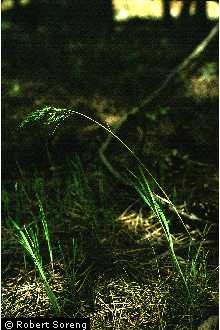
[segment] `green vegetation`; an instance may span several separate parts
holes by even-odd
[[[100,203],[104,209],[99,208],[96,202],[85,171],[79,158],[75,157],[70,163],[71,175],[64,184],[65,188],[61,193],[59,183],[56,187],[54,204],[46,200],[45,192],[42,188],[46,189],[46,183],[39,178],[35,179],[33,186],[36,194],[35,202],[39,210],[39,222],[36,217],[31,223],[22,226],[11,219],[13,231],[24,252],[29,258],[35,266],[44,290],[50,302],[45,315],[63,315],[67,317],[73,315],[90,316],[95,329],[113,327],[117,328],[124,327],[144,329],[155,324],[162,329],[178,320],[178,326],[185,324],[190,327],[204,314],[203,304],[208,300],[210,304],[214,303],[210,295],[213,289],[213,281],[217,276],[217,272],[208,267],[207,253],[204,246],[206,241],[207,229],[203,233],[203,237],[196,240],[186,234],[181,237],[178,244],[178,235],[171,234],[170,224],[177,216],[170,221],[165,215],[163,207],[153,193],[143,173],[133,178],[134,187],[146,203],[146,216],[135,214],[134,220],[128,210],[117,219],[110,205],[104,202]],[[2,305],[10,315],[15,316],[22,307],[22,300],[17,307],[18,299],[16,297],[14,306],[11,298]],[[171,264],[168,260],[164,263],[156,251],[161,244],[167,243],[169,247]],[[95,312],[87,312],[84,308],[85,301],[91,298],[91,294],[94,298]],[[99,198],[103,201],[109,199],[103,186],[103,179],[99,180]],[[68,240],[59,233],[59,228],[65,227],[69,237],[73,234],[77,239]],[[57,227],[57,233],[51,230],[52,226],[51,221],[56,213],[58,223],[52,225]],[[180,248],[187,252],[185,258],[180,258],[175,250]],[[134,222],[135,231],[126,229],[126,221]],[[40,196],[46,201],[49,212],[47,217]],[[57,279],[62,285],[62,290],[55,294]],[[65,213],[54,206],[62,203],[65,207]],[[127,236],[129,242],[124,247],[123,236]],[[144,242],[138,247],[135,242],[140,239]],[[112,274],[108,277],[101,275],[103,271]],[[68,223],[64,214],[70,212]],[[154,232],[156,232],[158,242],[154,240]],[[55,278],[60,271],[63,277]],[[97,272],[101,274],[96,278],[92,277]],[[44,239],[46,250],[42,249]],[[101,266],[105,262],[105,271]],[[143,237],[148,231],[148,238]],[[113,255],[109,260],[110,250]],[[31,315],[27,310],[24,315]],[[26,210],[27,200],[23,207]],[[27,186],[22,191],[28,191]],[[60,219],[64,222],[59,225]],[[56,241],[51,238],[56,236]],[[94,287],[94,292],[89,291]],[[179,319],[181,314],[184,319]],[[127,245],[132,244],[129,249]],[[10,301],[10,312],[8,305]]]
[[[53,310],[57,315],[60,311],[60,307],[58,301],[49,284],[46,277],[42,262],[42,258],[39,246],[38,227],[32,228],[31,223],[27,229],[24,225],[24,229],[20,228],[13,220],[12,223],[15,228],[17,232],[17,237],[18,241],[21,245],[25,252],[29,255],[33,262],[40,275],[40,277],[43,283],[43,286],[46,292],[51,303]],[[48,230],[44,228],[44,233],[48,240]],[[51,246],[50,247],[50,251],[49,249],[50,256],[52,255]],[[44,227],[46,222],[44,219]],[[53,264],[50,265],[53,266]]]
[[[61,201],[59,188],[57,187],[55,206],[64,203],[66,211],[70,208],[72,221],[77,222],[72,224],[74,234],[79,236],[79,248],[74,238],[69,242],[68,253],[64,249],[60,240],[55,244],[51,242],[50,227],[40,197],[44,198],[47,203],[42,187],[46,187],[41,178],[36,179],[34,184],[41,226],[41,232],[36,221],[22,227],[13,220],[11,222],[17,239],[24,251],[30,257],[38,272],[44,289],[52,307],[51,314],[68,316],[75,315],[90,316],[94,325],[98,328],[108,324],[117,328],[138,326],[142,329],[147,326],[151,326],[151,320],[148,313],[153,313],[154,307],[158,309],[153,318],[159,328],[164,329],[168,322],[182,313],[189,316],[187,323],[190,327],[198,317],[204,313],[203,309],[200,304],[210,298],[210,284],[216,276],[215,272],[208,270],[207,257],[204,247],[207,230],[204,228],[203,237],[195,242],[185,225],[182,227],[186,233],[182,250],[188,250],[186,258],[180,260],[175,251],[175,238],[170,230],[170,223],[163,210],[161,203],[167,200],[153,193],[142,169],[139,176],[132,175],[130,180],[148,208],[151,212],[146,218],[153,218],[158,230],[163,229],[160,234],[168,245],[171,261],[169,268],[171,272],[171,279],[167,280],[164,271],[164,267],[158,259],[155,248],[148,239],[144,245],[145,259],[149,258],[153,252],[154,257],[149,263],[141,261],[142,266],[148,268],[151,263],[156,266],[156,278],[150,279],[150,275],[141,274],[143,285],[138,284],[136,271],[139,267],[139,255],[140,248],[129,250],[138,260],[119,260],[116,253],[114,264],[121,263],[119,274],[123,271],[118,280],[115,277],[118,271],[112,270],[112,278],[106,287],[106,293],[104,284],[99,277],[95,287],[95,302],[100,312],[93,314],[82,312],[83,298],[85,294],[89,294],[87,286],[92,284],[86,281],[95,281],[91,277],[91,272],[96,272],[101,265],[88,262],[88,257],[83,246],[88,239],[94,242],[90,248],[92,257],[96,259],[94,255],[107,244],[113,251],[112,239],[120,233],[121,229],[118,225],[118,221],[111,211],[109,204],[106,204],[107,197],[103,184],[103,178],[99,183],[99,197],[102,201],[101,205],[107,209],[98,208],[85,171],[79,158],[75,157],[70,164],[70,171],[71,175],[66,184],[66,201]],[[63,282],[66,287],[59,300],[54,293],[52,280],[55,275],[58,263],[62,271],[63,277],[59,280]],[[40,245],[43,237],[45,238],[49,259],[47,263]],[[168,317],[165,312],[169,305],[169,300],[173,294],[178,296],[173,297],[174,301],[172,311]],[[103,294],[111,297],[110,308],[106,309],[106,304],[103,300]],[[108,226],[108,237],[103,237],[104,232],[102,226]],[[112,322],[105,324],[105,317],[113,317]],[[153,300],[153,310],[145,309],[148,303],[152,304]],[[122,300],[122,307],[118,306],[118,293]],[[157,307],[156,299],[163,299],[163,303]],[[45,268],[49,262],[52,272],[48,272]],[[143,220],[140,214],[140,222],[137,226],[143,227]],[[153,294],[151,286],[158,296],[144,297]],[[62,219],[61,209],[56,218]],[[30,200],[25,187],[21,191],[26,191],[26,197]],[[138,320],[134,321],[135,315],[138,315]],[[81,236],[85,230],[88,234]],[[174,209],[176,221],[178,217]],[[55,258],[53,252],[57,250]],[[130,217],[125,214],[125,219]],[[146,246],[150,243],[150,249]],[[142,252],[140,258],[144,258]],[[129,308],[133,310],[129,314]],[[185,318],[180,322],[186,322]],[[58,212],[59,208],[53,211]],[[73,309],[70,315],[70,308]],[[9,208],[5,200],[5,205]],[[119,252],[123,254],[123,250]]]
[[[3,11],[3,70],[2,131],[2,317],[90,317],[93,330],[114,329],[122,330],[143,329],[200,329],[217,326],[218,302],[218,161],[217,157],[218,105],[218,56],[214,39],[208,41],[189,65],[186,60],[210,32],[214,23],[206,19],[201,32],[194,17],[186,17],[189,23],[176,19],[157,21],[137,18],[113,23],[111,1],[105,9],[109,16],[108,24],[104,17],[99,23],[90,1],[90,9],[83,12],[81,26],[77,29],[80,17],[74,21],[67,1],[51,10],[49,2],[31,2],[21,7],[18,0],[17,7]],[[83,27],[89,18],[86,35]],[[181,72],[175,71],[176,66],[183,68]]]

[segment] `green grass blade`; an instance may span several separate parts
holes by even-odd
[[[53,254],[52,246],[49,231],[49,229],[46,217],[42,203],[38,195],[37,196],[39,209],[40,211],[40,219],[43,227],[43,231],[45,239],[47,243],[50,260],[52,269],[54,269],[54,265]]]
[[[175,253],[172,236],[170,232],[169,226],[169,222],[166,217],[162,209],[159,204],[156,200],[148,182],[147,181],[144,175],[142,175],[141,179],[138,180],[137,184],[134,184],[137,191],[140,195],[144,201],[150,208],[154,214],[157,219],[158,219],[160,224],[163,229],[168,245],[169,250],[171,257],[171,259],[181,278],[187,291],[189,298],[190,296],[190,291],[188,286],[187,281],[181,268],[178,260]]]
[[[50,287],[45,274],[42,263],[42,258],[40,254],[39,247],[39,242],[37,234],[34,232],[33,228],[32,228],[28,230],[25,226],[23,230],[21,228],[15,221],[11,220],[11,222],[16,231],[16,234],[18,241],[21,245],[24,250],[31,258],[35,266],[38,271],[42,281],[45,290],[50,301],[55,312],[58,313],[60,312],[60,307],[57,298]]]

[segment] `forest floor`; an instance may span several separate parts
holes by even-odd
[[[2,104],[2,317],[39,317],[60,315],[66,317],[90,317],[92,329],[197,329],[205,320],[218,314],[218,57],[216,43],[211,43],[202,55],[194,72],[177,86],[171,86],[169,93],[160,97],[142,113],[131,120],[119,132],[120,138],[135,152],[161,185],[181,213],[190,237],[174,212],[165,207],[164,211],[169,219],[175,253],[185,275],[190,264],[194,282],[189,284],[192,298],[190,302],[180,276],[172,263],[165,234],[158,220],[141,199],[134,187],[124,185],[110,174],[99,157],[99,149],[106,138],[106,132],[95,123],[76,116],[68,120],[51,136],[45,126],[34,126],[21,130],[19,126],[26,115],[47,105],[76,110],[114,129],[122,116],[158,88],[169,72],[189,54],[208,32],[201,33],[173,28],[172,32],[158,22],[138,20],[117,24],[115,34],[108,39],[97,39],[77,40],[70,36],[54,41],[45,29],[30,33],[24,31],[21,27],[3,19]],[[37,228],[43,264],[49,285],[59,301],[60,311],[56,314],[31,258],[27,257],[18,241],[12,220],[22,228]],[[129,181],[132,177],[129,171],[138,174],[138,164],[118,141],[114,140],[107,151],[111,164]],[[42,214],[47,219],[53,252],[53,270],[41,226]],[[190,246],[195,253],[191,259]]]

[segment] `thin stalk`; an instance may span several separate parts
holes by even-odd
[[[123,141],[118,135],[113,132],[109,126],[107,127],[98,121],[86,115],[75,110],[70,109],[69,112],[70,110],[71,115],[74,114],[83,117],[96,124],[100,127],[102,128],[109,133],[122,144],[124,148],[128,150],[128,151],[135,159],[141,167],[143,169],[144,169],[151,178],[156,185],[160,190],[165,197],[168,204],[170,204],[173,208],[178,217],[190,238],[191,236],[180,215],[177,209],[168,196],[165,191],[158,182],[155,178],[136,154],[127,144],[123,142]],[[61,125],[60,121],[55,127],[55,128],[52,133],[55,133],[56,129]],[[60,119],[64,121],[67,117],[66,118],[65,116]],[[61,109],[63,110],[68,112],[68,110],[66,109]],[[53,109],[58,110],[60,109],[53,108]]]
[[[131,154],[140,166],[150,177],[165,197],[165,202],[171,205],[189,237],[191,236],[180,215],[177,209],[161,186],[151,173],[132,149],[125,143],[123,141],[118,135],[113,132],[109,126],[107,127],[98,121],[82,113],[72,109],[62,109],[49,106],[37,111],[33,112],[24,119],[20,126],[22,128],[32,122],[37,121],[42,121],[46,125],[54,125],[54,130],[53,128],[52,134],[54,134],[57,129],[65,120],[73,115],[76,115],[84,118],[94,123],[102,128],[120,142],[125,149]]]

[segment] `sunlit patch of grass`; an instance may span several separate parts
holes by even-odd
[[[119,216],[117,220],[120,224],[121,228],[125,231],[132,232],[138,235],[138,242],[142,244],[147,241],[151,241],[152,245],[156,244],[158,246],[164,243],[164,237],[162,228],[161,228],[155,220],[155,217],[152,215],[143,215],[143,212],[140,208],[139,212],[126,210]]]
[[[90,314],[92,325],[94,329],[148,329],[193,329],[199,325],[201,316],[204,312],[204,306],[201,306],[205,301],[211,303],[210,295],[206,295],[203,290],[203,297],[198,293],[196,303],[191,306],[187,304],[183,293],[183,289],[179,284],[179,279],[177,275],[173,273],[167,274],[167,277],[162,279],[156,275],[152,276],[152,271],[149,266],[148,271],[149,276],[146,275],[145,282],[141,282],[133,280],[126,274],[119,279],[113,278],[107,281],[101,277],[96,281],[95,292],[95,312]],[[198,285],[198,291],[202,287]]]
[[[155,214],[150,213],[150,214],[145,211],[143,213],[143,209],[140,209],[139,212],[132,210],[126,210],[116,219],[120,223],[120,227],[125,231],[132,232],[138,236],[138,242],[141,244],[148,242],[153,246],[166,246],[166,238],[164,234],[163,229],[158,222]],[[189,238],[187,234],[182,232],[179,232],[172,236],[174,246],[177,248],[183,247],[189,242]],[[191,235],[194,239],[198,239],[199,235],[199,231],[197,231],[188,227]]]
[[[167,308],[166,299],[167,293],[165,288],[156,280],[153,282],[146,284],[142,284],[130,280],[125,277],[120,279],[112,279],[109,281],[102,282],[101,280],[97,281],[95,292],[95,313],[91,314],[91,320],[92,328],[97,329],[141,329],[150,329],[153,327],[159,329],[163,329],[165,322],[163,319],[163,315]]]
[[[140,258],[140,252],[137,251],[135,262],[131,254],[127,261],[123,258],[121,261],[124,273],[118,278],[114,275],[110,280],[106,280],[102,275],[98,278],[95,284],[95,312],[90,314],[92,325],[94,329],[112,329],[110,328],[119,329],[164,329],[168,328],[187,329],[193,329],[201,322],[201,318],[206,317],[206,306],[211,306],[215,304],[212,294],[214,294],[212,286],[212,273],[202,268],[202,264],[198,269],[197,277],[192,277],[196,279],[196,283],[189,283],[194,300],[189,303],[187,294],[184,287],[181,284],[181,279],[178,274],[172,271],[169,262],[163,263],[155,261],[153,264],[145,264],[145,268],[144,273],[141,268],[143,262]],[[137,270],[142,273],[143,277],[141,281],[136,278]],[[203,260],[203,266],[206,261]]]
[[[192,97],[197,101],[201,101],[209,99],[217,98],[218,96],[219,91],[218,82],[218,77],[217,68],[215,63],[205,63],[200,69],[197,73],[192,76],[190,80],[191,80],[190,83],[187,88],[188,95]]]

